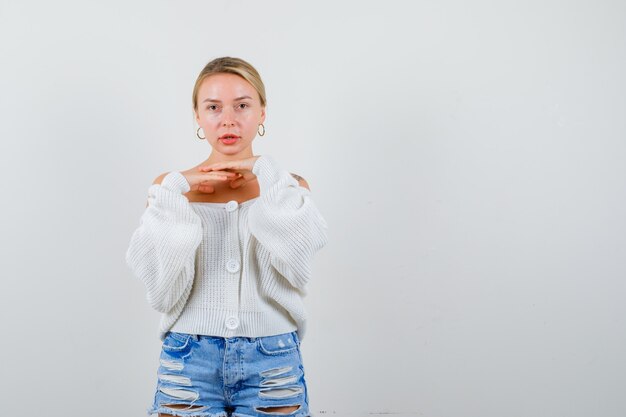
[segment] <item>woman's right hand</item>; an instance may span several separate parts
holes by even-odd
[[[223,170],[206,172],[200,171],[196,168],[185,171],[181,171],[181,173],[187,180],[190,186],[190,191],[199,191],[205,193],[213,193],[215,190],[215,185],[227,181],[231,181],[238,178],[240,174]]]

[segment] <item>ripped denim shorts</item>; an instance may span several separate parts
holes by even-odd
[[[158,381],[152,406],[148,410],[148,414],[160,413],[179,416],[228,417],[265,417],[271,415],[286,415],[294,417],[309,417],[308,396],[300,347],[300,340],[295,332],[263,337],[235,337],[229,338],[169,332],[163,342],[157,375]],[[293,411],[277,411],[266,408],[297,406]]]

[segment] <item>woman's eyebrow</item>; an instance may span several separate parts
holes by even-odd
[[[221,103],[221,101],[216,99],[206,98],[208,99],[203,100],[203,104],[205,102],[216,102]],[[252,99],[251,97],[246,95],[247,96],[243,96],[235,98],[234,101],[236,101],[244,99]]]

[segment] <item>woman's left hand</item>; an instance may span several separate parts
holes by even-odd
[[[200,167],[198,169],[203,172],[214,171],[218,171],[223,170],[238,173],[238,177],[231,181],[230,187],[234,189],[244,186],[248,182],[254,180],[257,176],[251,171],[259,155],[248,158],[239,160],[228,161],[224,161]]]

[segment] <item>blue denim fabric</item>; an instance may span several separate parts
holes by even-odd
[[[148,410],[148,414],[160,413],[182,416],[225,417],[266,417],[270,415],[287,415],[293,417],[309,417],[308,395],[300,347],[300,340],[295,332],[263,337],[237,337],[229,338],[169,332],[163,342],[158,371],[158,381],[153,404]],[[266,407],[297,406],[292,413],[264,411],[258,409]],[[185,405],[185,408],[168,408],[169,404]]]

